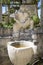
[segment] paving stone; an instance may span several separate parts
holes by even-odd
[[[3,65],[13,65],[10,60],[8,56],[1,56],[0,59],[0,64]]]

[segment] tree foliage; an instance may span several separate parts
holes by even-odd
[[[2,4],[10,4],[10,0],[2,0]]]
[[[33,0],[33,3],[37,4],[40,0]]]
[[[15,2],[13,1],[19,1],[20,2],[21,1],[22,3],[22,0],[2,0],[2,3],[5,4],[10,4],[11,1]],[[37,2],[41,1],[39,0],[32,0],[32,4],[33,3],[37,4]]]

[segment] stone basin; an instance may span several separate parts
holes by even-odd
[[[30,62],[33,55],[37,53],[37,46],[35,46],[33,42],[27,41],[14,41],[12,42],[8,42],[7,45],[8,55],[12,63],[12,64],[17,65],[25,65]]]

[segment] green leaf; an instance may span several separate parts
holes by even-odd
[[[16,22],[13,17],[12,19],[11,17],[11,23],[15,24],[14,23]]]
[[[5,4],[10,4],[10,0],[2,0],[2,3]]]
[[[35,25],[39,24],[40,20],[38,16],[34,15],[33,17],[34,25]]]

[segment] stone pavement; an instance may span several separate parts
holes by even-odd
[[[0,65],[13,65],[10,61],[8,56],[0,56]]]
[[[5,46],[1,45],[0,46],[0,65],[13,65],[10,60],[7,53],[7,48]]]

